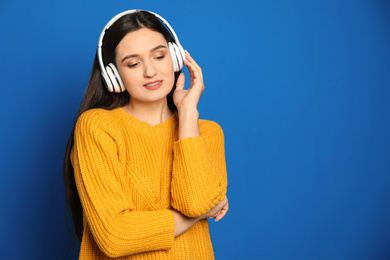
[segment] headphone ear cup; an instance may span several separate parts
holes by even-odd
[[[111,63],[106,66],[106,71],[110,80],[109,84],[107,84],[107,87],[110,92],[120,93],[121,92],[125,91],[124,85],[120,77],[119,73],[116,68],[114,64]]]
[[[184,66],[184,62],[186,59],[185,51],[184,51],[183,47],[179,44],[180,45],[175,44],[177,51],[178,55],[181,59],[180,58],[179,70],[181,70]]]
[[[105,78],[105,81],[107,89],[110,92],[114,92],[113,79],[114,76],[110,67],[108,66],[106,66],[105,69],[106,73],[108,77],[109,78]]]
[[[168,44],[170,53],[172,58],[174,69],[175,72],[177,72],[181,70],[183,68],[184,64],[185,57],[184,50],[180,49],[175,43],[169,42]]]
[[[169,49],[173,64],[174,71],[177,72],[179,71],[178,66],[178,61],[176,55],[176,53],[174,49],[173,45],[170,41],[168,44]]]

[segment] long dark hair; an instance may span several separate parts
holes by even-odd
[[[159,32],[163,35],[167,42],[174,42],[172,36],[162,23],[152,14],[146,11],[139,11],[125,15],[117,20],[106,32],[103,41],[102,55],[103,59],[106,64],[111,63],[115,64],[116,48],[120,41],[129,33],[143,28],[147,28]],[[96,55],[94,61],[88,85],[83,99],[77,115],[77,118],[84,112],[90,109],[99,108],[110,110],[123,106],[129,103],[130,97],[127,91],[120,93],[112,93],[108,91],[102,78],[99,63]],[[65,153],[63,169],[63,176],[65,188],[66,198],[71,210],[74,229],[74,231],[81,242],[83,230],[83,216],[82,207],[75,183],[74,170],[70,158],[70,154],[74,144],[74,126],[67,144]],[[172,98],[178,76],[181,72],[175,72],[175,83],[167,98],[169,108],[173,111],[177,111]]]

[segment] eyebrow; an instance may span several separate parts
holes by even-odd
[[[126,60],[130,58],[136,57],[140,56],[137,54],[130,54],[132,55],[128,55],[123,58],[121,62],[122,63]],[[155,47],[150,50],[150,54],[151,53],[161,48],[165,48],[166,49],[167,47],[163,45],[159,45]]]

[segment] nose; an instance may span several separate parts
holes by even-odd
[[[150,78],[156,75],[157,73],[157,71],[154,65],[151,61],[146,61],[148,62],[144,62],[144,77],[149,78]]]

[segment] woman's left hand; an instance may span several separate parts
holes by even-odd
[[[187,60],[183,62],[187,66],[190,76],[191,83],[188,89],[184,89],[185,81],[185,77],[183,73],[181,73],[177,81],[176,85],[176,89],[173,95],[173,100],[179,112],[183,109],[186,110],[193,110],[193,109],[197,110],[197,105],[199,101],[201,95],[205,88],[203,80],[203,76],[202,71],[200,67],[194,60],[186,50],[185,52]]]
[[[225,197],[222,202],[221,202],[207,213],[200,218],[215,218],[215,221],[218,221],[224,217],[229,209],[229,205],[227,197],[225,195]]]

